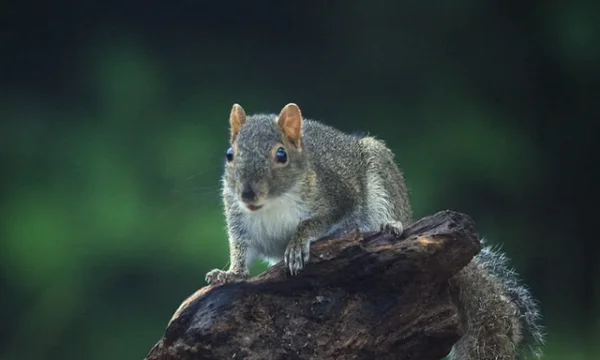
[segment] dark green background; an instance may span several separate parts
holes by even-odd
[[[547,359],[600,359],[600,274],[597,226],[597,152],[595,122],[599,120],[597,79],[600,50],[598,2],[576,0],[513,2],[460,0],[456,1],[291,2],[111,1],[102,3],[2,2],[0,6],[0,118],[1,180],[0,207],[0,360],[35,359],[141,359],[161,336],[166,322],[182,300],[204,284],[206,270],[227,265],[227,244],[220,198],[220,174],[228,138],[227,119],[232,103],[239,102],[249,112],[278,112],[287,102],[298,102],[306,117],[318,119],[346,131],[368,132],[385,140],[394,151],[410,185],[416,218],[448,208],[470,214],[489,243],[501,244],[541,305],[548,330]]]

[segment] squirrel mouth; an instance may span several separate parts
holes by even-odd
[[[258,205],[246,204],[247,208],[252,211],[255,211],[260,209],[261,207],[262,209],[262,205]]]

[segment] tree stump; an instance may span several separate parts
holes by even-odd
[[[185,300],[169,322],[163,337],[148,354],[146,360],[229,359],[320,359],[324,360],[363,359],[403,359],[436,360],[443,358],[460,337],[459,318],[449,293],[449,279],[471,261],[480,250],[480,243],[472,220],[466,215],[450,211],[443,211],[418,221],[407,227],[399,239],[388,233],[361,233],[357,230],[317,241],[311,247],[311,260],[298,276],[290,276],[283,264],[277,264],[262,274],[246,281],[218,286],[206,286]]]

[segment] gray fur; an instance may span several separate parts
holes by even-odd
[[[467,266],[451,279],[451,291],[459,312],[463,335],[453,348],[448,358],[452,360],[505,360],[526,359],[529,355],[539,359],[542,354],[541,347],[544,343],[543,330],[539,322],[541,315],[537,304],[526,287],[521,284],[514,270],[508,267],[508,259],[504,254],[493,248],[486,246],[482,240],[483,249]]]
[[[237,135],[233,144],[237,149],[232,166],[226,166],[223,181],[223,193],[230,240],[242,253],[235,259],[231,258],[232,265],[246,269],[257,256],[274,264],[285,259],[293,273],[298,272],[309,259],[309,243],[336,230],[356,225],[363,231],[379,230],[382,226],[395,224],[396,232],[401,232],[401,225],[410,221],[410,210],[403,178],[393,159],[393,155],[382,142],[371,137],[359,137],[345,134],[333,128],[315,121],[303,119],[302,130],[303,134],[301,150],[291,145],[275,121],[277,116],[273,114],[259,114],[249,116]],[[264,205],[263,209],[250,213],[239,200],[241,190],[247,183],[255,189]],[[282,144],[288,152],[288,166],[281,168],[273,165],[272,150],[278,144]],[[245,265],[238,265],[242,259]]]
[[[246,117],[241,107],[234,107],[237,115],[233,124],[240,123],[239,116],[243,115],[239,132],[232,130],[231,145],[236,151],[233,161],[225,166],[223,178],[223,195],[230,247],[230,268],[226,271],[215,269],[207,274],[207,281],[213,285],[248,278],[248,269],[256,258],[262,258],[273,264],[283,260],[293,275],[298,273],[309,260],[310,243],[321,237],[351,226],[358,226],[362,232],[380,230],[400,235],[406,225],[410,224],[412,217],[405,181],[392,153],[383,142],[372,137],[349,135],[315,121],[303,119],[301,141],[288,139],[275,114],[259,114]],[[507,258],[501,253],[485,247],[477,257],[451,280],[451,290],[458,309],[464,334],[448,356],[452,359],[461,360],[515,359],[528,351],[538,355],[543,340],[541,327],[537,324],[540,317],[537,305],[526,288],[520,284],[514,271],[507,266]],[[252,188],[256,194],[255,204],[263,207],[253,212],[241,201],[242,188]],[[288,163],[284,166],[275,163],[273,155],[277,146],[284,146],[288,155]]]
[[[544,343],[544,329],[539,323],[541,319],[541,313],[537,302],[532,296],[529,290],[521,281],[516,271],[509,266],[509,260],[507,256],[499,250],[499,247],[486,246],[485,242],[482,238],[481,242],[483,246],[482,250],[475,258],[473,262],[482,270],[487,273],[494,282],[501,283],[504,290],[508,296],[507,301],[514,305],[516,309],[515,315],[518,323],[520,338],[512,344],[518,357],[525,358],[530,355],[536,358],[541,358],[542,354],[541,348]],[[489,311],[492,310],[488,308],[483,311]],[[483,326],[479,329],[486,329]]]

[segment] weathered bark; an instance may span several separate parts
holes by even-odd
[[[480,250],[479,240],[472,221],[468,216],[450,211],[444,211],[420,220],[409,226],[399,240],[388,234],[351,232],[314,243],[311,248],[311,261],[298,276],[290,277],[281,263],[248,281],[214,287],[204,287],[183,302],[169,323],[163,337],[148,354],[147,360],[221,359],[400,359],[437,360],[445,356],[460,336],[458,315],[448,293],[448,279],[465,266]]]

